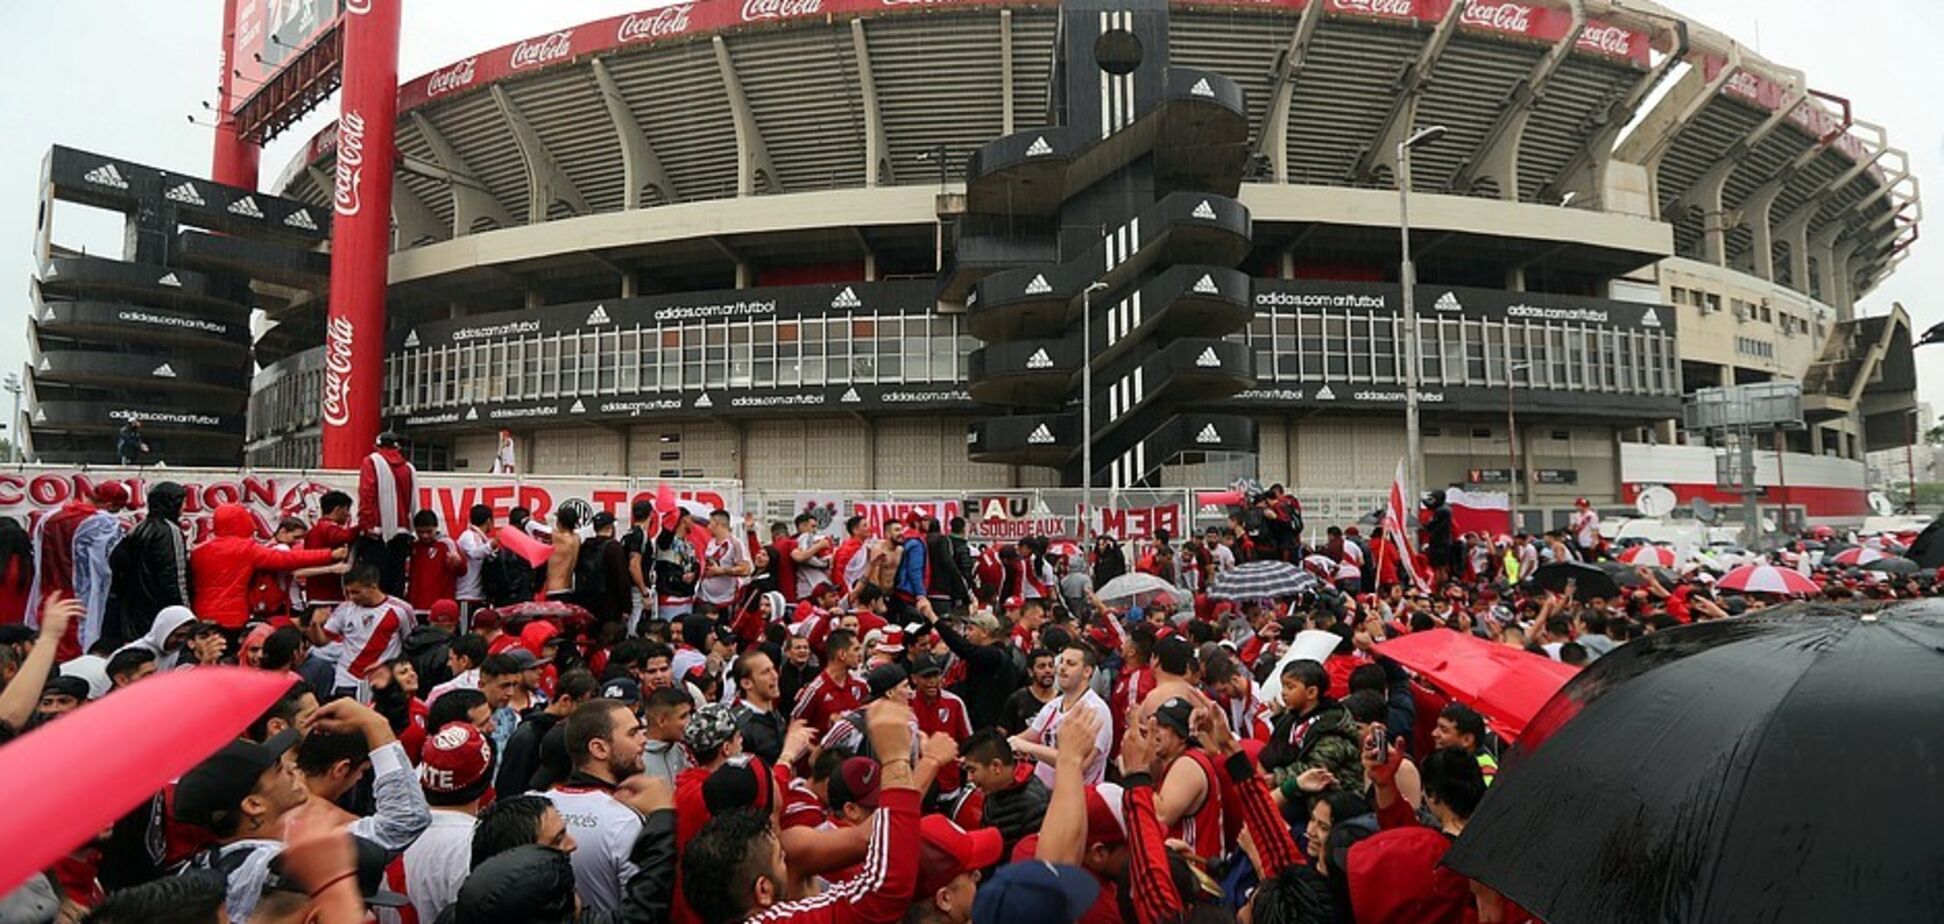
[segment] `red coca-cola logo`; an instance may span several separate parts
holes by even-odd
[[[650,13],[630,14],[623,21],[617,31],[617,43],[624,43],[653,40],[687,33],[690,26],[690,15],[693,5],[685,3],[661,8]]]
[[[344,5],[345,13],[353,15],[365,15],[371,12],[374,0],[345,0]]]
[[[434,98],[469,86],[475,81],[477,57],[472,57],[456,63],[445,69],[435,72],[428,77],[427,95]]]
[[[741,10],[742,21],[775,20],[815,14],[823,11],[822,0],[744,0]]]
[[[323,394],[323,418],[325,423],[337,427],[348,426],[350,410],[348,403],[352,388],[351,380],[354,330],[350,320],[343,317],[333,317],[328,320]]]
[[[361,208],[361,189],[365,124],[362,114],[356,110],[349,110],[342,114],[338,128],[338,155],[335,174],[334,207],[339,215],[356,216]]]
[[[1589,26],[1583,29],[1577,41],[1576,45],[1605,54],[1622,57],[1631,55],[1634,35],[1633,31],[1617,26],[1605,25],[1603,26]]]
[[[1334,11],[1393,17],[1410,17],[1414,15],[1414,0],[1330,0],[1330,6]]]
[[[552,34],[536,41],[523,41],[516,46],[511,56],[510,67],[515,70],[535,66],[539,66],[570,57],[572,53],[572,40],[573,30],[563,30]]]
[[[1461,15],[1461,24],[1520,34],[1528,33],[1531,29],[1533,9],[1522,4],[1508,2],[1496,4],[1486,4],[1474,3],[1466,6]]]

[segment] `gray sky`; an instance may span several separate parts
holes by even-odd
[[[83,0],[73,3],[0,2],[0,33],[15,37],[0,64],[0,83],[14,87],[0,102],[0,286],[10,277],[20,286],[33,271],[32,246],[39,169],[48,147],[56,142],[191,174],[208,176],[212,131],[202,101],[215,102],[221,0]],[[1934,99],[1944,77],[1944,14],[1933,0],[1880,0],[1844,5],[1823,0],[1662,0],[1670,6],[1748,44],[1770,59],[1806,71],[1812,87],[1851,99],[1857,116],[1886,126],[1892,143],[1910,152],[1918,179],[1944,184],[1944,110]],[[406,0],[400,76],[408,78],[478,51],[556,28],[657,5],[656,0]],[[1923,295],[1944,290],[1944,230],[1919,242],[1898,272],[1859,305],[1864,313],[1882,313],[1898,301],[1911,313],[1919,332],[1944,319],[1944,300]],[[55,213],[56,243],[118,253],[119,222],[92,210],[66,206]],[[261,173],[267,184],[281,172],[297,146],[327,123],[336,110],[334,99],[265,150]],[[27,359],[25,297],[1,311],[0,368],[17,370]],[[1944,347],[1931,347],[1919,363],[1922,398],[1944,411]]]

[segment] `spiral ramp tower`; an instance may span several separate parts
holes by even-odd
[[[1047,126],[1003,137],[977,150],[967,162],[965,207],[954,257],[940,280],[941,302],[964,302],[969,331],[985,344],[969,357],[968,386],[974,401],[1012,412],[975,421],[966,438],[975,460],[1054,468],[1069,485],[1082,482],[1083,440],[1094,441],[1092,483],[1118,489],[1155,484],[1162,466],[1186,453],[1254,453],[1257,424],[1249,417],[1204,410],[1255,383],[1254,358],[1243,344],[1222,339],[1246,327],[1253,315],[1248,276],[1234,268],[1251,250],[1251,216],[1236,198],[1248,159],[1249,124],[1242,91],[1234,81],[1213,73],[1168,64],[1169,11],[1165,0],[1070,0],[1061,7]],[[1091,356],[1094,393],[1082,395],[1083,368]],[[1092,433],[1084,433],[1081,400],[1093,401]]]

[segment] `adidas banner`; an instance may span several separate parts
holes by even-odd
[[[1671,306],[1578,296],[1430,285],[1419,285],[1414,292],[1415,309],[1422,320],[1444,317],[1480,318],[1489,320],[1580,325],[1673,333],[1677,314]],[[1258,313],[1273,311],[1280,313],[1341,312],[1396,314],[1401,311],[1401,288],[1397,285],[1324,281],[1255,279],[1253,303]]]
[[[620,395],[588,395],[520,401],[490,402],[418,411],[401,419],[404,426],[414,429],[448,427],[471,430],[493,425],[513,427],[541,426],[571,421],[636,419],[657,415],[704,416],[750,416],[803,411],[818,412],[958,410],[969,411],[976,407],[964,387],[950,384],[881,385],[838,385],[795,388],[733,389]]]

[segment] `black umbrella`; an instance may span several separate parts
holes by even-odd
[[[1647,582],[1639,573],[1640,566],[1631,565],[1623,562],[1601,562],[1595,565],[1608,574],[1619,588],[1628,589],[1645,586]],[[1658,582],[1664,587],[1670,587],[1679,582],[1679,575],[1669,569],[1657,566],[1645,566]]]
[[[1620,590],[1613,577],[1598,565],[1572,561],[1544,564],[1534,571],[1533,580],[1541,588],[1563,593],[1569,581],[1576,585],[1576,597],[1583,601],[1598,598],[1611,599],[1620,595]]]
[[[1549,921],[1579,924],[1655,921],[1944,921],[1944,844],[1936,825],[1944,815],[1944,788],[1937,785],[1938,754],[1944,754],[1944,602],[1928,599],[1864,615],[1862,610],[1806,603],[1652,634],[1615,649],[1570,682],[1536,716],[1444,862]]]
[[[1909,550],[1908,557],[1924,568],[1944,568],[1944,515],[1939,515],[1918,535]]]
[[[1887,556],[1863,564],[1859,566],[1862,570],[1879,572],[1896,575],[1909,575],[1914,574],[1921,570],[1919,565],[1910,559],[1896,556]]]

